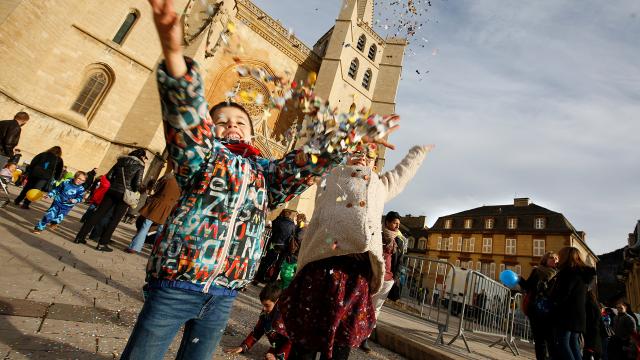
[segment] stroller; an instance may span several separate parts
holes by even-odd
[[[8,186],[7,188],[9,182],[4,177],[0,176],[0,186],[2,191],[2,195],[0,195],[2,198],[0,201],[0,208],[3,208],[11,202],[11,199],[9,195],[8,188]]]

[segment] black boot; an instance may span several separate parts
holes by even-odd
[[[79,244],[85,244],[87,243],[84,237],[85,236],[76,236],[75,240],[74,238],[74,243]]]
[[[98,244],[96,247],[96,250],[104,252],[111,252],[114,250],[111,248],[107,245],[102,245]]]

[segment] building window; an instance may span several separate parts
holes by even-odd
[[[490,263],[481,263],[480,262],[481,266],[480,272],[485,275],[488,276],[492,276],[491,273],[490,267]],[[495,271],[495,266],[494,269]]]
[[[364,34],[362,34],[359,38],[357,44],[357,49],[361,51],[363,51],[365,47],[366,43],[366,38]]]
[[[458,258],[455,262],[455,266],[458,267],[460,267],[461,263],[459,259]]]
[[[481,272],[481,267],[482,263],[478,261],[476,264],[476,268],[475,270],[479,272]]]
[[[452,221],[451,219],[447,219],[446,221],[445,219],[444,228],[447,229],[451,229],[452,225]]]
[[[106,95],[113,82],[113,76],[110,70],[103,65],[95,64],[89,69],[81,91],[75,100],[71,107],[71,110],[80,114],[89,119],[91,118]]]
[[[121,26],[114,37],[112,41],[116,43],[121,45],[124,41],[139,17],[139,13],[134,10],[129,13],[123,22]]]
[[[471,229],[472,225],[472,219],[465,219],[464,222],[464,228],[467,229]]]
[[[519,265],[515,265],[514,270],[518,275],[521,275],[521,265],[517,264]]]
[[[462,251],[465,252],[474,252],[475,244],[475,238],[465,238],[464,240],[463,238]]]
[[[437,242],[436,245],[436,249],[438,250],[442,250],[444,246],[443,245],[443,240],[445,240],[441,238],[437,238],[436,241]]]
[[[364,74],[362,82],[362,86],[366,89],[368,90],[369,89],[372,75],[372,71],[369,69],[367,69]]]
[[[544,229],[545,227],[545,218],[541,217],[537,217],[539,218],[535,218],[535,224],[534,222],[535,229]]]
[[[500,264],[499,271],[499,273],[502,273],[505,269],[505,264]]]
[[[418,244],[418,249],[422,250],[426,249],[426,239],[419,239]]]
[[[453,251],[453,237],[449,237],[448,239],[447,246],[447,250],[449,251]]]
[[[512,238],[507,238],[505,244],[505,254],[510,255],[515,255],[516,253],[516,239]]]
[[[483,238],[482,253],[488,254],[492,253],[492,238]]]
[[[488,218],[490,219],[485,219],[485,229],[493,229],[494,225],[494,219],[492,218]]]
[[[533,256],[543,256],[545,252],[545,240],[543,239],[534,239],[533,242]]]
[[[460,252],[462,251],[462,247],[463,239],[460,237],[459,237],[457,242],[456,251]]]
[[[490,274],[489,276],[494,279],[497,279],[496,274],[496,265],[495,263],[491,263],[490,266]]]
[[[358,59],[354,58],[351,63],[349,68],[348,75],[353,79],[357,78],[356,77],[359,65],[359,63]]]
[[[516,229],[517,227],[517,218],[509,218],[507,224],[508,229]]]
[[[409,237],[408,240],[408,244],[407,246],[409,249],[414,248],[415,244],[415,239],[413,237]]]
[[[372,44],[369,48],[368,54],[368,58],[373,61],[375,61],[377,50],[377,46],[374,44]]]

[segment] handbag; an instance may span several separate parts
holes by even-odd
[[[121,166],[121,172],[123,180],[124,190],[123,202],[133,208],[137,207],[140,200],[140,193],[138,192],[132,191],[128,189],[124,170]]]

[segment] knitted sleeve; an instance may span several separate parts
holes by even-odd
[[[388,202],[400,193],[401,193],[410,180],[414,177],[427,154],[429,150],[429,147],[423,146],[414,146],[400,163],[397,164],[394,169],[381,175],[381,180],[386,187],[387,193],[385,202]]]

